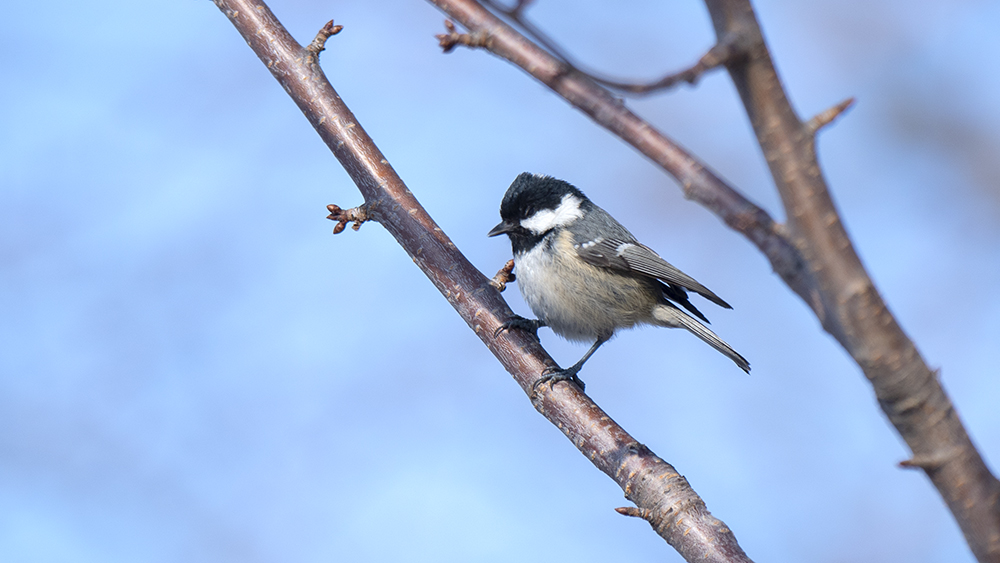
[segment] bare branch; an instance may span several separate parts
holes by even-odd
[[[883,410],[914,453],[912,465],[922,467],[954,515],[976,557],[981,561],[1000,562],[1000,485],[976,450],[943,387],[887,308],[863,266],[841,222],[815,157],[814,134],[850,105],[845,102],[804,125],[792,110],[779,80],[749,0],[706,0],[719,43],[739,45],[740,59],[728,56],[725,63],[741,96],[783,202],[789,222],[786,227],[775,224],[767,214],[708,171],[707,167],[625,108],[605,90],[511,28],[473,0],[428,0],[474,33],[486,34],[490,52],[517,65],[658,164],[679,181],[686,195],[718,214],[727,224],[753,241],[769,259],[775,271],[814,311],[824,327],[849,352],[871,382]]]
[[[638,95],[645,95],[672,88],[683,81],[694,86],[705,72],[726,65],[743,57],[746,53],[738,43],[739,36],[732,34],[722,38],[714,45],[695,64],[688,68],[666,76],[656,81],[644,84],[620,82],[598,77],[593,75],[588,75],[601,85],[629,94]]]
[[[729,66],[729,72],[739,92],[786,210],[790,235],[806,257],[814,274],[820,307],[813,306],[823,326],[849,352],[871,382],[882,409],[912,451],[914,460],[926,473],[950,509],[976,557],[981,561],[1000,562],[1000,485],[973,444],[952,403],[938,379],[885,304],[857,254],[840,218],[817,161],[813,134],[850,105],[850,99],[803,125],[792,109],[773,64],[749,0],[706,0],[717,35],[743,33],[748,44],[757,44],[743,64]]]
[[[386,228],[529,395],[534,407],[559,428],[593,464],[620,484],[626,496],[640,508],[650,511],[650,519],[659,534],[690,562],[749,562],[729,528],[712,516],[684,478],[675,469],[629,435],[574,385],[540,386],[537,395],[530,392],[544,369],[555,364],[535,339],[521,331],[502,331],[498,338],[492,335],[513,314],[494,287],[459,251],[416,200],[334,90],[320,68],[307,60],[305,49],[296,43],[261,0],[214,0],[287,92],[288,92],[358,186],[366,202],[353,216],[362,213]],[[351,211],[336,210],[338,221]]]

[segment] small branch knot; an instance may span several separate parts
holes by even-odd
[[[326,206],[330,213],[326,218],[338,222],[333,230],[333,234],[338,234],[344,231],[346,224],[353,221],[352,230],[357,231],[364,222],[371,220],[369,204],[366,204],[345,210],[334,204]]]
[[[855,103],[855,98],[851,97],[836,105],[818,114],[805,123],[804,126],[808,135],[813,136],[822,128],[828,125]]]
[[[958,458],[962,453],[961,448],[956,447],[927,454],[919,454],[910,459],[899,462],[900,468],[918,468],[927,471],[937,470],[946,464]]]
[[[640,518],[649,521],[651,516],[651,512],[649,509],[636,507],[620,507],[615,509],[617,513],[627,516]]]
[[[439,40],[439,45],[445,54],[451,51],[458,45],[463,45],[472,48],[478,47],[483,48],[488,47],[489,37],[485,31],[475,31],[469,34],[458,33],[454,24],[451,20],[445,20],[444,24],[448,33],[434,36]]]
[[[325,50],[325,43],[330,37],[339,33],[343,30],[343,25],[334,25],[334,21],[330,20],[317,34],[313,40],[305,49],[313,60],[310,62],[318,63],[319,57],[319,53]]]
[[[497,291],[502,292],[506,289],[506,284],[516,280],[515,276],[512,272],[514,267],[514,262],[511,258],[506,263],[489,282]]]

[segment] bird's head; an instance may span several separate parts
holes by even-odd
[[[535,238],[542,237],[557,227],[566,227],[581,217],[584,212],[583,206],[589,201],[581,191],[567,182],[548,176],[533,174],[525,172],[517,176],[505,194],[500,207],[501,222],[488,233],[490,237],[508,233],[513,242],[518,238]]]

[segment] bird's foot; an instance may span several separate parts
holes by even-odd
[[[536,393],[539,386],[547,383],[554,385],[561,381],[571,381],[577,385],[581,391],[585,391],[585,384],[577,375],[582,365],[575,365],[565,369],[553,368],[548,368],[542,372],[541,377],[534,382],[532,386],[532,394]]]
[[[517,315],[515,315],[500,325],[494,332],[494,337],[498,336],[505,331],[515,329],[530,332],[538,341],[538,336],[537,332],[540,327],[546,326],[544,321],[537,319],[528,319]]]

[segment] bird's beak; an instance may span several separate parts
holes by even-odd
[[[506,221],[504,221],[497,225],[488,232],[488,237],[493,237],[501,234],[508,233],[514,230],[518,226],[514,224]]]

